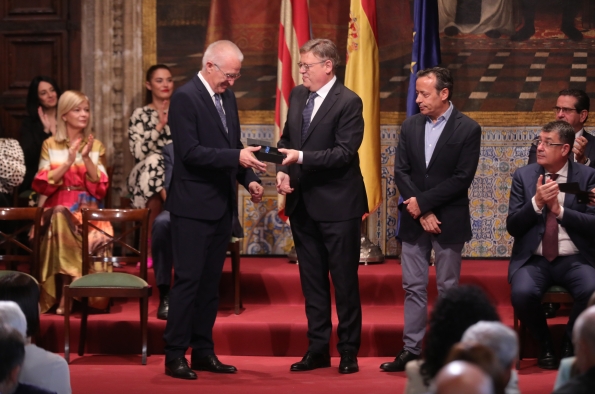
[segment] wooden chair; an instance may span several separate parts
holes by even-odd
[[[142,364],[145,365],[147,360],[148,302],[152,292],[152,288],[147,282],[148,228],[149,209],[84,209],[82,213],[82,257],[82,272],[83,276],[75,280],[69,285],[64,286],[65,302],[64,312],[65,326],[65,346],[64,357],[69,363],[70,347],[70,310],[72,298],[81,297],[83,306],[78,353],[81,357],[84,353],[88,310],[88,297],[116,297],[139,298],[142,351]],[[111,240],[91,250],[89,249],[88,234],[91,227],[101,232],[91,221],[109,221],[113,223],[133,222],[133,226],[117,237],[103,232]],[[94,262],[112,262],[136,264],[140,259],[140,277],[125,273],[117,272],[107,273],[107,272],[88,274],[90,265]],[[116,245],[121,246],[121,256],[107,257],[102,257],[95,255],[106,247]],[[125,242],[127,235],[140,228],[140,247],[138,248]]]
[[[14,231],[6,232],[0,231],[0,262],[4,262],[7,270],[17,270],[18,264],[23,263],[29,264],[30,272],[31,276],[37,279],[38,275],[40,256],[40,232],[41,220],[43,212],[43,208],[0,208],[0,221],[6,221],[15,226]],[[26,238],[32,224],[33,226],[34,236],[30,247],[24,244],[17,238],[24,235]]]
[[[542,298],[541,304],[548,303],[572,304],[574,301],[568,290],[561,286],[554,285],[549,288],[548,289]],[[520,361],[523,357],[523,338],[525,330],[517,316],[516,312],[514,312],[514,329],[517,333],[519,341],[519,355],[518,360],[516,366],[517,369],[520,369]]]
[[[240,258],[240,238],[232,237],[228,246],[228,251],[231,257],[232,271],[232,275],[234,298],[234,314],[239,315],[243,307],[241,299],[241,287]]]

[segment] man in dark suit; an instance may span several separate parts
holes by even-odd
[[[367,198],[359,163],[358,150],[363,140],[364,126],[361,99],[337,80],[335,74],[340,58],[335,44],[326,38],[308,41],[300,50],[300,70],[304,83],[293,89],[289,98],[289,110],[282,137],[278,143],[279,151],[287,155],[278,170],[277,189],[279,193],[287,195],[286,212],[289,217],[297,254],[302,288],[306,301],[309,347],[303,359],[291,366],[291,371],[303,371],[330,366],[329,344],[332,328],[329,271],[335,288],[337,314],[339,319],[337,348],[341,356],[339,373],[358,372],[357,354],[360,345],[362,320],[358,281],[361,218],[367,211]]]
[[[575,131],[575,140],[570,157],[573,161],[595,168],[595,137],[584,130],[584,125],[588,119],[590,107],[590,98],[583,90],[573,89],[560,90],[556,104],[553,108],[556,119],[565,121],[571,125]],[[536,163],[536,146],[532,145],[529,152],[529,157],[528,164]]]
[[[507,221],[507,230],[515,239],[510,262],[508,278],[511,285],[511,296],[512,304],[521,321],[542,347],[538,359],[538,366],[545,369],[557,369],[557,362],[541,302],[542,296],[549,287],[555,284],[565,287],[573,297],[574,302],[563,341],[561,356],[566,357],[573,355],[571,336],[574,323],[579,314],[585,309],[589,298],[595,289],[595,208],[587,205],[588,201],[578,201],[576,194],[561,193],[558,183],[577,183],[581,190],[592,190],[595,186],[595,170],[568,159],[574,140],[575,130],[566,121],[554,121],[544,126],[537,141],[537,162],[518,169],[513,176]]]
[[[417,102],[421,113],[409,118],[403,123],[396,154],[394,171],[397,187],[404,201],[399,207],[401,224],[397,235],[402,241],[401,263],[403,287],[405,291],[403,348],[394,361],[383,363],[380,368],[388,372],[403,371],[407,362],[419,357],[427,319],[427,292],[429,261],[432,248],[435,253],[436,278],[439,295],[458,284],[461,265],[461,254],[464,243],[472,238],[469,208],[468,190],[473,180],[480,156],[481,128],[477,123],[461,113],[450,102],[453,86],[453,81],[449,69],[439,67],[418,71],[416,86]]]
[[[236,181],[248,189],[254,202],[260,202],[264,190],[251,168],[265,171],[267,166],[252,155],[259,147],[244,148],[240,140],[240,126],[235,97],[229,88],[239,76],[243,54],[231,41],[218,41],[209,45],[203,56],[203,69],[187,83],[175,91],[171,100],[169,118],[174,148],[174,171],[165,207],[170,212],[174,262],[174,284],[170,294],[170,303],[165,335],[165,371],[167,375],[184,379],[196,379],[196,374],[190,369],[184,356],[188,346],[192,348],[191,369],[225,373],[235,373],[236,367],[220,363],[213,351],[212,331],[218,308],[218,287],[228,244],[231,239],[233,214],[237,212]]]
[[[595,168],[595,137],[584,130],[584,125],[588,118],[590,107],[590,98],[583,90],[573,89],[560,90],[556,104],[553,108],[557,120],[563,120],[569,123],[575,129],[575,140],[570,159],[576,162]],[[552,318],[556,316],[556,312],[560,305],[552,303],[542,304],[545,312],[546,318]],[[532,144],[530,148],[528,164],[536,163],[536,155],[537,147]]]

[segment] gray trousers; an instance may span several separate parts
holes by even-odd
[[[436,278],[438,295],[442,296],[447,289],[458,285],[461,266],[461,253],[464,243],[456,244],[441,244],[437,242],[436,237],[432,234],[425,232],[413,243],[403,242],[401,259],[402,271],[402,284],[405,291],[404,314],[404,331],[403,336],[404,348],[410,352],[419,355],[421,351],[422,344],[427,322],[427,291],[431,250],[434,249],[435,255]]]

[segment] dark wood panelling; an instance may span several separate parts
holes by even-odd
[[[55,78],[62,90],[79,89],[81,74],[80,65],[81,33],[80,35],[81,5],[80,0],[1,0],[0,5],[0,59],[4,59],[0,68],[0,121],[4,125],[5,136],[17,138],[21,120],[25,113],[25,100],[30,80],[37,75],[47,75]]]

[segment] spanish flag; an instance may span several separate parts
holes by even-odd
[[[279,140],[287,117],[289,94],[294,87],[302,83],[301,78],[297,64],[300,58],[299,53],[299,48],[305,44],[311,37],[308,3],[307,0],[282,0],[281,8],[278,43],[278,60],[275,123],[275,131],[274,138],[276,143]],[[278,194],[278,214],[286,222],[287,218],[284,213],[285,201],[285,196]]]
[[[376,210],[382,201],[382,188],[380,162],[380,118],[379,95],[379,64],[377,30],[376,13],[376,0],[351,0],[350,7],[350,20],[348,28],[347,58],[345,80],[345,85],[359,95],[363,102],[363,112],[365,127],[363,142],[359,150],[360,166],[364,179],[368,200],[368,206],[370,213]]]

